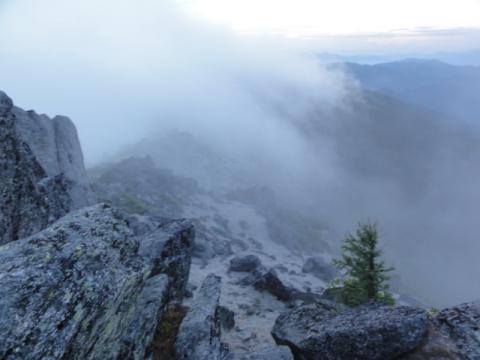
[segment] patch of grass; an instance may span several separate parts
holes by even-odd
[[[178,304],[170,304],[167,308],[161,319],[157,328],[151,348],[152,358],[154,360],[176,360],[175,347],[175,343],[178,331],[182,321],[186,314],[187,308]]]
[[[149,204],[142,200],[137,197],[127,193],[125,193],[121,195],[120,199],[120,203],[123,208],[129,212],[143,214],[147,212],[148,212],[151,207]]]

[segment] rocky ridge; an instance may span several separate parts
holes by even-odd
[[[0,284],[2,288],[0,303],[2,311],[0,331],[0,357],[6,359],[122,359],[126,358],[143,359],[164,309],[174,296],[181,297],[188,275],[190,259],[182,254],[192,248],[193,240],[192,228],[184,224],[179,224],[176,234],[158,240],[162,245],[147,258],[138,253],[140,245],[122,215],[107,205],[101,204],[79,210],[67,215],[46,229],[30,237],[9,243],[0,248]],[[183,261],[172,262],[170,271],[155,268],[155,262],[179,258]],[[176,272],[176,278],[169,277],[169,272]]]
[[[221,342],[221,329],[219,309],[219,302],[221,290],[221,278],[213,274],[209,274],[204,280],[183,320],[179,329],[175,344],[177,357],[180,360],[215,360],[226,359],[229,357],[227,348]]]
[[[248,196],[241,202],[202,190],[195,182],[157,168],[149,157],[124,159],[117,164],[105,165],[92,171],[93,185],[100,199],[120,207],[137,219],[164,218],[170,213],[190,219],[195,226],[196,238],[189,281],[193,297],[184,300],[186,307],[192,303],[206,276],[211,273],[222,275],[220,306],[234,312],[235,324],[233,328],[222,330],[222,340],[230,349],[231,356],[240,359],[247,358],[253,354],[270,353],[277,347],[270,333],[276,317],[296,300],[300,301],[303,294],[315,291],[320,294],[326,285],[319,277],[302,272],[303,255],[271,240],[270,221],[258,213],[256,206],[247,204]]]
[[[192,219],[198,234],[198,241],[194,249],[189,282],[193,297],[183,300],[186,306],[192,305],[206,276],[211,273],[223,276],[219,306],[233,312],[234,328],[222,328],[221,341],[230,347],[229,355],[236,359],[246,359],[263,354],[274,354],[278,349],[271,331],[278,317],[286,311],[310,304],[314,307],[320,307],[334,313],[339,313],[345,310],[326,289],[328,283],[336,274],[329,264],[331,259],[327,246],[323,252],[310,251],[306,254],[273,241],[272,236],[276,232],[269,228],[274,211],[267,210],[274,201],[269,191],[263,191],[267,197],[262,201],[261,190],[230,192],[224,197],[204,191],[192,180],[185,179],[167,171],[157,169],[152,160],[147,158],[129,158],[95,173],[94,184],[101,198],[119,205],[126,211],[136,213],[141,203],[141,218],[148,218],[159,212],[165,217],[171,209],[180,216]],[[380,332],[398,320],[397,333],[405,334],[408,328],[409,318],[408,313],[400,313],[388,323],[376,316],[376,310],[371,310],[368,317],[373,323],[365,322],[357,327],[360,333],[371,334],[376,320]],[[431,320],[420,328],[415,339],[417,345],[408,345],[398,350],[392,342],[382,355],[398,354],[421,348],[426,338]],[[120,202],[126,192],[129,196],[130,202]],[[142,190],[136,193],[135,188],[141,186]],[[289,223],[281,226],[293,228]],[[169,199],[168,203],[159,199]],[[399,303],[405,305],[401,297]],[[352,341],[364,341],[360,338]]]
[[[152,343],[168,306],[182,301],[187,284],[194,241],[194,229],[188,221],[180,220],[159,221],[126,214],[104,203],[84,208],[94,198],[89,189],[75,127],[68,118],[58,117],[53,119],[17,108],[4,93],[0,93],[0,183],[2,191],[0,199],[0,224],[1,228],[0,261],[0,359],[142,359],[158,356]]]
[[[427,331],[427,311],[407,306],[395,307],[373,304],[336,313],[320,307],[299,307],[281,315],[276,321],[272,334],[278,344],[283,345],[288,345],[297,359],[325,359],[331,360],[342,359],[375,360],[393,359],[414,349],[420,344]]]
[[[472,360],[480,358],[480,301],[467,303],[444,309],[431,317],[427,335],[423,340],[421,345],[409,354],[401,358],[404,360],[416,360],[433,359],[440,360],[461,359]]]
[[[298,214],[279,209],[268,190],[249,189],[220,194],[202,190],[196,182],[157,168],[151,158],[128,159],[118,164],[95,170],[94,185],[98,199],[109,202],[87,207],[94,198],[89,190],[75,128],[67,118],[50,118],[16,108],[5,94],[0,95],[0,157],[2,194],[0,200],[0,225],[6,230],[0,242],[0,353],[1,359],[237,359],[242,360],[305,359],[477,359],[480,355],[480,306],[475,302],[429,314],[420,308],[405,306],[390,307],[373,303],[349,310],[325,291],[328,281],[337,274],[331,269],[329,247],[323,240],[318,242],[323,248],[304,253],[290,243],[296,238],[305,239],[322,234],[321,227]],[[173,217],[184,217],[190,220],[169,220]],[[193,225],[199,238],[195,245]]]
[[[91,204],[93,199],[88,186],[78,137],[73,123],[66,117],[49,118],[45,115],[38,115],[32,111],[25,111],[15,106],[10,98],[4,93],[0,91],[0,175],[0,244],[23,238],[43,229],[70,211]]]

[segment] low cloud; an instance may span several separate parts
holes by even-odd
[[[309,93],[309,97],[334,104],[344,93],[341,75],[326,71],[313,60],[278,48],[267,42],[242,39],[223,28],[217,28],[189,18],[178,4],[171,1],[142,0],[134,5],[128,0],[96,2],[92,0],[67,2],[56,0],[43,1],[21,0],[6,4],[0,16],[0,60],[2,88],[10,94],[18,104],[52,114],[59,112],[70,115],[78,126],[88,162],[97,162],[104,156],[117,150],[126,143],[132,142],[156,129],[168,126],[223,133],[226,127],[248,138],[264,133],[266,142],[272,126],[282,126],[252,97],[252,92],[276,102],[288,103],[288,91]],[[290,104],[288,112],[303,112],[304,104]]]

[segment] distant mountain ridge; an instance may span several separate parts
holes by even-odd
[[[471,124],[478,124],[478,114],[480,110],[480,66],[454,66],[438,60],[406,59],[407,60],[384,63],[373,65],[365,65],[354,63],[345,63],[337,66],[343,67],[366,89],[386,95],[411,104],[420,105],[431,110],[442,113],[456,121],[461,121]]]
[[[438,60],[453,65],[457,65],[461,66],[466,65],[475,65],[480,66],[480,49],[473,49],[468,51],[458,52],[439,52],[424,54],[413,53],[409,54],[347,54],[326,53],[326,52],[315,54],[321,61],[329,63],[334,62],[351,62],[363,64],[376,64],[389,62],[400,61],[403,59],[413,58],[423,60],[437,59]]]

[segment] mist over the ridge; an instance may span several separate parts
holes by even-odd
[[[176,2],[145,0],[132,6],[130,1],[105,1],[98,5],[95,1],[68,2],[52,0],[41,3],[29,0],[6,4],[1,15],[0,27],[2,86],[21,105],[51,114],[64,113],[72,117],[79,129],[88,163],[93,163],[127,143],[132,142],[158,128],[172,127],[224,133],[224,126],[236,133],[235,139],[246,137],[258,137],[258,133],[271,131],[270,126],[282,126],[274,119],[266,119],[265,110],[260,102],[253,98],[251,92],[278,101],[288,98],[287,86],[295,91],[308,93],[311,99],[333,102],[342,95],[343,85],[339,75],[323,70],[313,60],[278,49],[265,42],[258,43],[253,39],[241,39],[227,30],[200,23],[187,17]],[[290,103],[289,111],[301,113],[304,105]]]
[[[478,204],[476,184],[480,174],[476,169],[478,154],[478,129],[457,128],[438,114],[385,97],[364,92],[340,70],[333,71],[322,66],[313,58],[290,52],[271,43],[238,36],[224,29],[205,24],[190,18],[173,2],[146,0],[133,4],[127,0],[95,2],[91,0],[79,2],[21,0],[4,4],[0,11],[0,88],[8,93],[18,105],[53,115],[59,113],[70,116],[77,125],[88,164],[109,160],[128,145],[134,149],[143,138],[146,153],[173,129],[189,133],[192,139],[208,149],[223,171],[238,181],[244,173],[247,185],[270,185],[285,204],[303,208],[330,224],[334,241],[368,218],[378,221],[383,233],[388,257],[414,292],[435,304],[454,303],[480,297],[480,288],[476,284],[480,271],[476,259],[480,246],[476,239]],[[173,152],[162,154],[159,166],[179,164],[184,175],[200,178],[189,164],[180,164],[184,157],[179,146],[167,148]],[[207,168],[209,187],[235,186]]]
[[[133,7],[128,0],[103,2],[99,7],[93,0],[66,4],[58,0],[49,0],[43,3],[25,0],[5,6],[0,23],[0,66],[7,70],[2,73],[1,82],[4,89],[19,105],[52,115],[60,113],[70,116],[78,128],[88,166],[109,159],[125,147],[153,134],[164,134],[173,129],[187,132],[227,159],[233,172],[257,161],[251,182],[261,184],[274,182],[290,200],[298,198],[304,182],[322,176],[327,178],[335,174],[329,168],[328,157],[317,158],[318,143],[314,151],[294,122],[308,115],[312,108],[320,106],[326,110],[340,104],[345,96],[353,91],[354,84],[340,71],[327,70],[314,58],[279,47],[275,44],[254,38],[239,37],[226,29],[199,22],[189,17],[176,2],[145,0]],[[212,185],[221,188],[223,179],[216,178]],[[329,144],[325,142],[323,151],[329,152]],[[175,152],[167,158],[176,159]],[[28,25],[19,27],[20,22]]]

